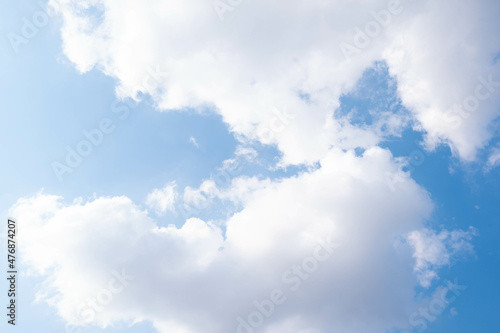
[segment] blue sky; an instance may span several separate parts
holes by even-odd
[[[22,34],[23,18],[30,20],[48,4],[29,1],[2,3],[0,13],[0,54],[2,102],[0,144],[0,210],[4,219],[11,215],[19,221],[21,270],[17,328],[1,323],[4,330],[64,332],[67,323],[81,323],[80,332],[238,332],[236,314],[245,318],[255,299],[262,300],[290,264],[306,260],[314,245],[300,237],[333,237],[340,244],[338,256],[313,272],[302,289],[268,317],[261,332],[350,332],[419,332],[421,327],[411,322],[411,314],[427,306],[449,280],[468,287],[432,321],[425,321],[425,332],[496,332],[500,293],[498,289],[500,246],[497,241],[500,191],[498,148],[499,91],[495,91],[455,128],[440,122],[442,109],[468,98],[483,77],[499,78],[500,68],[494,59],[500,50],[495,19],[500,6],[487,2],[475,4],[460,0],[454,9],[441,2],[405,6],[359,55],[346,62],[337,48],[372,19],[371,10],[391,12],[387,4],[359,1],[359,8],[336,8],[332,2],[321,9],[311,4],[305,12],[283,2],[283,13],[261,1],[252,4],[230,5],[222,21],[210,4],[197,7],[191,2],[156,0],[151,12],[138,1],[127,0],[121,8],[107,0],[78,2],[67,0],[17,53],[9,42],[9,33]],[[115,271],[125,267],[136,279],[86,323],[78,311],[85,293],[95,296]],[[54,162],[65,163],[68,148],[76,150],[87,132],[99,127],[104,118],[111,121],[113,128],[81,163],[59,179],[53,168]],[[144,69],[160,66],[168,73],[157,90],[142,86],[137,96],[132,92],[142,81]],[[455,22],[463,9],[475,10],[460,28],[453,28],[450,45],[443,44],[439,22]],[[394,190],[387,182],[387,174],[399,179]],[[335,23],[327,20],[342,12],[346,18]],[[288,22],[299,22],[303,36],[290,26]],[[260,17],[263,26],[253,27],[251,17]],[[459,49],[461,59],[446,62]],[[49,245],[36,236],[51,237]],[[315,24],[320,14],[327,24]]]

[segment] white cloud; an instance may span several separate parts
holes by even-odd
[[[207,205],[209,200],[215,196],[218,190],[213,180],[207,180],[202,183],[198,189],[195,189],[188,186],[184,190],[183,199],[185,204],[188,206],[199,208]]]
[[[189,139],[189,142],[193,144],[196,148],[199,148],[199,145],[197,141],[194,137],[191,136]]]
[[[229,174],[230,178],[234,178],[241,175],[243,167],[247,165],[255,163],[259,164],[258,157],[258,152],[253,148],[241,145],[238,145],[233,156],[235,157],[224,160],[221,167],[218,171],[219,176],[223,176],[225,174]]]
[[[181,227],[158,227],[155,221],[126,197],[100,198],[85,202],[64,203],[62,198],[43,194],[17,201],[9,213],[17,218],[24,230],[19,236],[24,267],[46,278],[39,295],[57,309],[62,319],[74,323],[89,323],[105,326],[117,321],[151,321],[160,332],[236,332],[238,316],[246,319],[255,310],[254,301],[263,302],[275,288],[283,291],[286,299],[262,325],[266,332],[328,332],[332,330],[352,333],[365,332],[368,326],[371,332],[383,332],[392,327],[408,327],[408,315],[417,308],[413,288],[418,279],[410,264],[413,250],[408,246],[394,246],[397,239],[413,231],[422,229],[433,207],[428,194],[410,178],[403,179],[393,191],[387,184],[386,173],[398,174],[398,167],[387,150],[372,148],[359,157],[352,153],[333,149],[321,161],[321,167],[294,177],[270,183],[244,199],[244,208],[229,218],[222,229],[198,219],[190,219]],[[122,273],[122,269],[135,277],[123,291],[113,296],[113,301],[93,313],[85,301],[104,288],[114,270]],[[315,253],[318,240],[329,238],[341,245],[307,277],[299,280],[295,274],[284,277],[293,265],[301,264]],[[465,236],[451,232],[446,235],[452,248],[468,247]],[[440,252],[426,260],[441,264]]]
[[[177,198],[176,184],[174,182],[167,184],[163,189],[155,189],[147,195],[146,201],[146,205],[150,208],[154,210],[158,215],[162,215],[168,211],[174,211]]]
[[[385,60],[396,79],[401,100],[409,108],[417,128],[425,132],[428,148],[446,142],[462,160],[472,160],[493,135],[492,120],[498,116],[499,95],[494,88],[473,112],[445,116],[452,104],[470,100],[489,87],[477,88],[485,78],[500,79],[499,67],[491,58],[500,46],[489,31],[499,31],[498,4],[460,0],[450,3],[443,0],[404,2],[391,21],[349,60],[339,46],[360,36],[352,29],[376,22],[371,11],[389,10],[387,1],[362,0],[343,3],[336,1],[244,1],[221,21],[211,1],[151,0],[147,6],[137,0],[51,0],[60,4],[59,11],[63,18],[62,36],[64,52],[81,72],[97,68],[118,80],[117,95],[139,98],[139,93],[150,93],[160,110],[207,108],[219,113],[243,145],[252,140],[276,145],[283,154],[282,165],[306,163],[321,166],[290,178],[275,181],[241,176],[239,159],[256,159],[256,150],[240,147],[236,158],[225,161],[221,171],[230,173],[232,181],[227,187],[217,186],[214,180],[205,180],[198,189],[185,188],[182,200],[193,205],[209,205],[214,198],[242,203],[242,210],[228,218],[223,228],[192,217],[181,227],[158,227],[154,220],[126,197],[100,198],[87,202],[64,203],[62,198],[43,194],[16,202],[10,213],[25,225],[21,237],[24,265],[46,279],[40,294],[67,322],[106,325],[118,320],[151,322],[161,332],[235,332],[238,317],[246,318],[254,310],[253,301],[266,299],[274,288],[284,289],[287,299],[263,325],[267,332],[384,332],[393,327],[408,328],[408,315],[417,308],[413,288],[417,282],[428,287],[442,266],[451,264],[453,256],[472,251],[470,241],[473,231],[434,231],[424,228],[433,206],[427,193],[409,177],[403,177],[389,151],[376,147],[385,136],[398,134],[409,119],[378,109],[381,121],[372,126],[352,124],[349,118],[335,115],[341,95],[352,90],[364,71],[377,61]],[[311,256],[318,240],[330,236],[342,246],[307,279],[299,280],[301,288],[293,293],[282,279],[291,266]],[[123,269],[136,276],[127,288],[93,317],[82,317],[81,303],[105,286],[111,270]],[[175,183],[149,193],[145,203],[159,215],[173,209],[176,199]],[[398,177],[397,187],[388,186],[388,176]],[[361,157],[351,150],[357,147],[367,148]],[[397,239],[407,236],[408,245],[397,245]],[[102,18],[92,17],[89,8],[102,13]],[[414,270],[409,263],[416,259]]]
[[[415,115],[422,129],[426,131],[426,142],[430,149],[441,143],[449,144],[453,152],[464,160],[470,161],[476,158],[477,151],[485,146],[495,133],[495,127],[490,124],[499,114],[498,104],[500,100],[500,65],[493,60],[500,50],[500,43],[492,31],[500,31],[500,23],[496,18],[500,10],[500,3],[496,2],[449,1],[421,1],[422,9],[391,42],[391,46],[385,50],[384,57],[387,61],[391,72],[398,80],[399,92],[403,102]]]
[[[257,177],[240,176],[235,178],[231,179],[229,186],[225,188],[218,188],[214,180],[211,179],[203,181],[198,189],[194,189],[190,187],[186,187],[184,191],[184,202],[187,206],[197,208],[205,208],[216,198],[222,201],[229,201],[235,204],[243,204],[251,198],[255,191],[265,188],[271,185],[271,181],[268,178],[264,179]]]
[[[410,245],[414,248],[414,252],[413,256],[416,260],[414,269],[418,274],[420,280],[420,284],[424,287],[429,287],[433,279],[438,278],[437,270],[442,266],[450,264],[450,258],[459,254],[468,254],[473,253],[473,248],[469,241],[477,234],[476,230],[472,228],[468,231],[456,230],[450,232],[446,230],[437,233],[433,230],[425,229],[411,232],[407,238]]]
[[[100,198],[84,203],[80,200],[65,205],[60,197],[40,194],[35,197],[27,199],[20,199],[12,211],[24,225],[26,232],[18,239],[23,242],[23,264],[27,266],[32,274],[40,274],[47,277],[40,296],[47,292],[46,301],[57,308],[60,316],[70,323],[80,324],[91,323],[104,326],[115,320],[130,319],[138,319],[142,315],[137,310],[148,304],[134,305],[130,302],[141,294],[140,288],[146,286],[149,293],[154,291],[156,283],[168,283],[176,280],[178,276],[201,274],[215,258],[223,240],[220,229],[197,219],[189,219],[180,230],[172,226],[166,227],[157,227],[153,220],[126,197]],[[113,270],[135,276],[134,281],[121,293],[115,296],[111,305],[90,315],[86,306],[82,307],[101,290],[106,287]],[[165,281],[157,281],[160,276]]]
[[[500,146],[496,146],[498,147],[493,148],[489,156],[485,167],[485,171],[487,172],[495,168],[499,165],[500,165]]]
[[[426,132],[426,142],[429,148],[445,142],[464,160],[473,160],[478,149],[484,147],[495,131],[490,122],[499,115],[500,90],[498,86],[477,89],[482,79],[500,81],[500,66],[492,60],[500,50],[500,43],[491,32],[500,30],[497,14],[500,10],[498,2],[448,1],[402,1],[399,5],[387,1],[360,0],[342,4],[336,1],[256,1],[241,3],[221,21],[211,1],[151,0],[146,7],[139,1],[86,0],[51,0],[60,4],[58,8],[63,18],[62,36],[64,53],[82,72],[97,68],[118,79],[117,93],[121,96],[135,96],[139,92],[151,94],[161,110],[208,107],[221,114],[223,119],[240,138],[257,139],[264,143],[275,143],[282,152],[284,164],[313,163],[322,158],[331,146],[351,149],[358,146],[364,148],[376,145],[387,135],[394,134],[392,126],[381,132],[376,128],[355,126],[344,120],[333,118],[342,93],[349,92],[365,70],[379,60],[387,61],[391,73],[396,77],[402,102],[410,109],[416,121],[416,127]],[[474,101],[477,91],[490,96],[481,101],[476,110],[458,115],[446,115],[453,104]],[[347,61],[340,46],[348,43],[358,51]],[[89,15],[88,6],[103,13],[101,21]],[[388,125],[401,126],[392,116],[385,120]]]

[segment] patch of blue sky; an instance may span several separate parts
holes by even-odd
[[[100,27],[104,21],[104,17],[105,13],[104,6],[101,2],[82,2],[79,6],[78,11],[81,16],[86,18],[89,22],[89,30],[93,30]]]
[[[386,112],[402,114],[407,112],[405,108],[401,105],[400,99],[397,95],[397,85],[395,80],[389,76],[388,68],[384,62],[376,62],[372,67],[366,70],[352,91],[341,96],[340,101],[340,106],[335,112],[336,117],[348,117],[352,124],[360,126],[371,126],[378,120],[382,112]]]

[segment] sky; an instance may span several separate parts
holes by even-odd
[[[0,326],[7,332],[291,333],[325,333],[496,332],[499,311],[500,211],[500,21],[499,1],[442,0],[272,1],[89,0],[27,0],[0,3],[0,88],[3,105],[0,114],[0,212],[5,225],[0,230],[2,253],[7,256],[7,218],[17,222],[18,293],[16,326],[10,325],[5,314]],[[9,304],[7,279],[1,281],[2,304]]]

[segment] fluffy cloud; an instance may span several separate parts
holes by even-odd
[[[485,167],[485,171],[489,171],[494,168],[498,166],[500,163],[500,146],[498,146],[493,149],[492,150],[490,156],[489,156]]]
[[[495,18],[500,11],[500,2],[490,2],[457,1],[452,3],[445,1],[426,1],[423,14],[416,16],[392,42],[391,46],[385,50],[384,55],[391,72],[398,80],[400,95],[404,104],[413,111],[420,126],[426,133],[426,142],[430,149],[441,143],[447,143],[454,153],[464,160],[475,160],[478,149],[485,147],[497,130],[491,123],[499,116],[500,86],[500,67],[496,59],[500,51],[500,43],[493,32],[500,30],[500,22]]]
[[[464,160],[474,160],[477,150],[485,146],[496,130],[489,125],[498,115],[500,68],[494,57],[500,50],[500,43],[491,32],[500,30],[500,23],[496,18],[500,4],[496,2],[450,1],[389,1],[359,0],[341,4],[336,1],[248,1],[221,5],[224,1],[151,0],[146,7],[138,0],[53,0],[63,18],[62,35],[64,52],[81,72],[97,68],[118,80],[117,94],[137,97],[139,92],[151,94],[161,110],[190,108],[211,109],[219,113],[234,132],[246,138],[277,145],[283,153],[283,163],[312,163],[322,158],[331,146],[350,149],[377,145],[385,136],[395,133],[389,126],[400,122],[388,119],[385,133],[368,127],[355,126],[334,114],[341,95],[351,90],[364,71],[376,61],[385,60],[398,83],[400,98],[413,114],[416,128],[425,132],[429,149],[443,143]]]
[[[213,179],[203,181],[198,189],[194,189],[190,187],[186,187],[184,191],[184,202],[187,207],[200,208],[208,206],[214,199],[218,199],[222,201],[229,201],[235,204],[243,204],[251,198],[257,190],[268,187],[272,182],[268,179],[261,179],[257,177],[240,176],[231,180],[230,185],[226,188],[218,188],[217,185]]]
[[[398,134],[408,121],[405,116],[377,109],[381,121],[372,126],[351,121],[350,116],[337,114],[340,96],[352,91],[363,72],[377,61],[385,61],[398,86],[399,97],[410,112],[416,128],[424,132],[428,148],[445,143],[463,160],[473,160],[478,150],[486,146],[496,129],[491,124],[497,116],[499,67],[494,58],[500,47],[489,30],[498,30],[498,3],[465,1],[348,1],[232,1],[231,9],[221,14],[211,1],[152,0],[146,5],[138,0],[51,0],[63,18],[62,35],[64,53],[82,73],[96,68],[117,79],[117,95],[137,98],[150,93],[161,111],[188,109],[217,111],[243,144],[253,140],[276,145],[282,154],[282,165],[303,163],[319,166],[296,176],[275,181],[238,176],[226,189],[209,180],[183,192],[184,203],[208,206],[214,198],[242,203],[243,207],[220,226],[192,217],[181,226],[160,227],[146,211],[123,196],[65,203],[62,198],[43,194],[19,200],[9,212],[25,225],[20,237],[25,267],[46,279],[39,297],[55,307],[68,323],[106,325],[116,321],[151,321],[160,332],[243,332],[257,320],[267,333],[298,332],[384,332],[392,327],[409,328],[408,316],[417,306],[413,289],[417,282],[428,288],[442,266],[452,264],[450,257],[472,249],[469,241],[473,231],[434,231],[424,228],[433,206],[427,193],[401,170],[389,151],[376,147],[386,136]],[[148,195],[146,205],[160,214],[173,209],[176,195],[173,183]],[[226,161],[223,169],[232,169],[239,159],[255,157],[255,151],[241,148],[235,159]],[[362,157],[353,152],[357,147],[365,148]],[[463,103],[462,109],[453,109],[454,103]],[[328,246],[330,240],[341,246]]]
[[[158,227],[153,220],[126,197],[100,198],[87,202],[78,199],[69,204],[64,204],[61,197],[40,194],[36,197],[19,200],[12,211],[26,227],[26,233],[18,239],[24,243],[23,261],[31,274],[47,276],[44,286],[38,295],[57,308],[59,314],[69,323],[81,325],[90,323],[105,326],[116,320],[131,320],[140,319],[148,298],[153,294],[157,283],[178,285],[182,277],[199,275],[212,263],[223,243],[221,229],[197,219],[188,219],[182,228],[168,227]],[[114,288],[110,282],[120,275],[123,291],[114,295],[110,306],[105,306],[109,301],[105,291],[118,289],[117,283]],[[167,294],[175,289],[158,287]],[[142,304],[133,304],[134,298]],[[140,290],[145,287],[145,294]],[[147,298],[141,299],[141,294]]]
[[[155,189],[150,193],[148,195],[146,199],[146,205],[155,211],[159,215],[163,215],[165,212],[174,210],[177,197],[177,193],[175,189],[176,185],[175,183],[171,183],[166,185],[163,189]]]
[[[259,325],[266,332],[309,332],[346,331],[352,333],[370,331],[383,332],[392,327],[409,327],[408,316],[416,307],[413,288],[418,280],[413,269],[412,256],[434,263],[445,264],[439,257],[451,253],[438,250],[433,256],[423,255],[421,247],[397,246],[398,240],[415,230],[422,229],[433,208],[427,193],[407,176],[392,190],[387,182],[387,173],[398,174],[398,167],[387,150],[372,148],[360,156],[333,148],[321,161],[321,166],[313,171],[258,187],[245,200],[244,208],[230,217],[222,228],[196,218],[188,219],[182,227],[159,227],[147,213],[125,197],[99,198],[86,202],[79,199],[67,204],[61,197],[41,194],[17,201],[9,213],[21,222],[24,230],[19,237],[25,267],[45,278],[41,297],[56,308],[66,321],[76,324],[108,325],[117,320],[135,321],[148,320],[161,332],[238,332],[238,326],[259,323],[258,311],[263,319]],[[452,232],[445,235],[452,245],[461,240],[466,244],[466,238]],[[270,300],[278,300],[270,311]],[[126,282],[119,287],[119,276]]]
[[[468,254],[473,253],[473,248],[469,241],[478,233],[471,227],[469,231],[458,230],[450,232],[446,230],[437,233],[432,230],[425,229],[411,232],[407,238],[408,242],[414,249],[414,258],[416,259],[415,268],[420,280],[420,284],[424,287],[429,287],[433,279],[437,277],[437,269],[445,265],[450,264],[450,258],[459,254]]]

